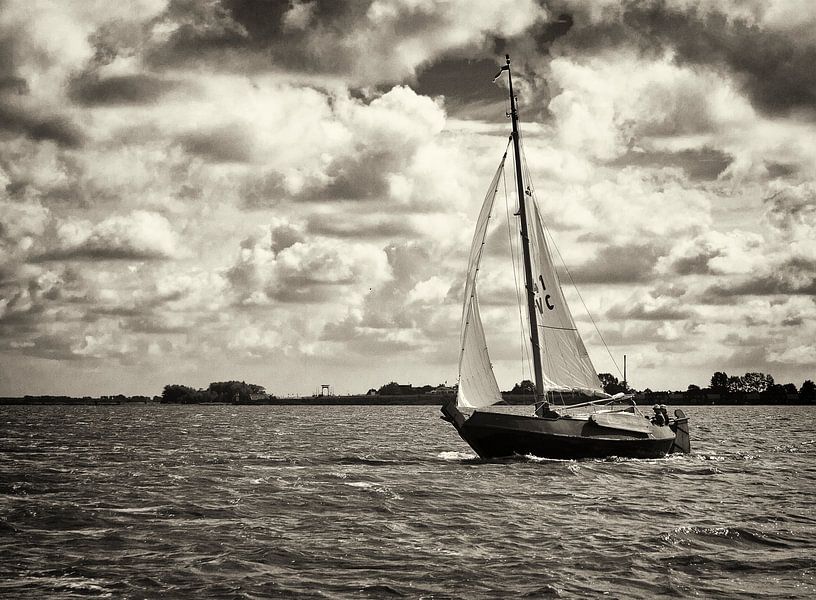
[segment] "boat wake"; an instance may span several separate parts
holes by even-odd
[[[443,451],[438,454],[437,457],[445,461],[459,462],[464,461],[471,461],[478,460],[478,458],[475,454],[453,451]]]

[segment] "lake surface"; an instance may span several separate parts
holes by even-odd
[[[691,419],[693,454],[654,460],[480,462],[434,407],[178,406],[0,406],[0,596],[12,598],[40,597],[399,598],[589,597],[816,598],[816,441],[814,407],[683,407]]]

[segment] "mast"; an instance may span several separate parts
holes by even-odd
[[[523,184],[518,126],[518,117],[516,101],[513,90],[509,55],[506,55],[506,65],[503,69],[508,71],[509,90],[511,106],[512,134],[514,153],[520,216],[525,282],[530,330],[530,338],[532,350],[536,392],[535,393],[536,399],[543,394],[543,384],[535,300],[534,282],[532,272],[525,202],[525,189]]]

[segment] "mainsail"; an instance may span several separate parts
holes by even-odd
[[[606,396],[603,390],[563,295],[545,237],[543,222],[535,201],[531,196],[527,203],[527,228],[529,237],[532,273],[534,280],[535,302],[543,388],[538,393],[550,391],[579,391],[592,395]],[[469,255],[461,329],[459,371],[459,384],[456,403],[459,407],[478,408],[494,404],[502,400],[489,357],[478,301],[477,280],[488,227],[501,173],[505,163],[505,155],[491,183],[479,214]]]
[[[594,395],[606,396],[588,354],[563,295],[547,244],[542,220],[535,200],[531,197],[527,205],[528,233],[530,237],[532,272],[535,281],[534,285],[538,335],[544,389],[538,392],[575,390]]]
[[[489,357],[482,323],[480,315],[476,284],[489,221],[498,188],[498,184],[505,162],[506,152],[487,191],[478,219],[469,255],[465,289],[460,342],[459,379],[457,401],[459,407],[477,408],[491,405],[503,400],[493,372]]]

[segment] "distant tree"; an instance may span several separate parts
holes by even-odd
[[[169,384],[164,387],[162,395],[162,401],[166,403],[179,403],[192,402],[196,394],[196,390],[187,386],[175,384]]]
[[[512,394],[535,394],[535,385],[532,381],[528,380],[524,380],[520,382],[515,384],[509,393]]]
[[[795,384],[791,383],[787,383],[782,386],[782,387],[786,395],[789,394],[796,394],[799,392],[798,391]]]
[[[799,391],[799,396],[800,400],[805,402],[812,403],[816,402],[816,384],[811,380],[807,380],[803,382],[803,383]]]
[[[714,391],[721,393],[728,390],[729,378],[727,374],[723,372],[715,372],[711,378],[710,383],[710,388]]]
[[[392,381],[376,390],[379,395],[404,395],[414,393],[411,385],[402,385]]]
[[[625,386],[615,377],[609,373],[599,373],[598,377],[602,385],[605,392],[613,395],[621,392],[625,392],[626,390]]]
[[[727,388],[728,392],[740,392],[745,391],[743,381],[741,377],[735,376],[729,376],[727,382]]]
[[[787,396],[783,385],[773,384],[760,392],[760,397],[762,401],[768,404],[781,404],[785,402]]]
[[[248,384],[242,381],[228,381],[226,382],[211,382],[207,390],[214,399],[210,401],[225,402],[232,402],[236,400],[243,402],[250,402],[250,394],[262,394],[266,393],[264,387],[253,384]]]
[[[747,372],[742,378],[742,389],[746,392],[763,392],[770,388],[774,383],[773,377],[759,372]]]

